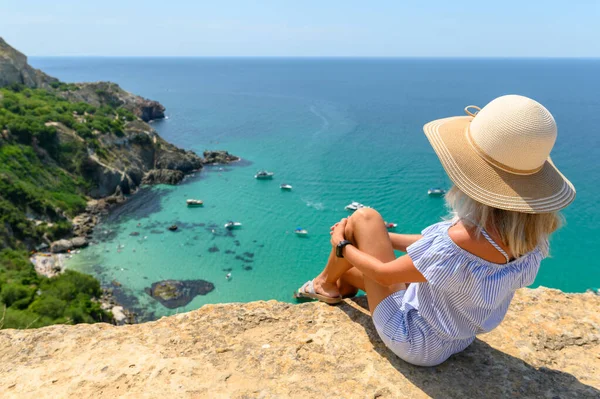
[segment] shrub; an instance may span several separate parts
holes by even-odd
[[[31,288],[25,286],[17,283],[9,284],[2,285],[2,289],[0,292],[0,301],[5,304],[9,307],[19,300],[27,299],[31,299],[33,293]]]
[[[55,319],[63,316],[65,309],[67,305],[67,302],[58,298],[43,294],[33,301],[29,307],[29,310],[42,316],[49,317],[47,318]]]

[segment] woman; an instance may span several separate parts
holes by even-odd
[[[541,262],[548,254],[548,237],[562,224],[558,211],[572,202],[575,196],[575,188],[554,166],[549,156],[558,132],[553,117],[541,104],[523,96],[509,95],[497,98],[482,109],[472,106],[466,107],[467,116],[447,118],[431,122],[424,126],[425,133],[454,186],[445,197],[454,219],[429,226],[419,235],[388,234],[380,215],[374,209],[361,209],[332,227],[331,236],[332,250],[324,270],[295,293],[297,297],[317,299],[331,304],[340,302],[343,296],[352,296],[360,289],[366,292],[374,324],[383,342],[399,357],[415,365],[435,366],[470,345],[477,334],[488,332],[498,326],[504,317],[516,289],[529,285],[534,281]],[[393,249],[408,253],[396,259]]]

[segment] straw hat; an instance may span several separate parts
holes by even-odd
[[[518,95],[506,95],[493,100],[482,109],[470,105],[464,109],[468,116],[458,116],[432,121],[424,126],[424,131],[448,175],[455,185],[468,196],[483,204],[496,208],[527,213],[540,213],[556,211],[565,207],[575,199],[575,188],[558,170],[552,162],[549,155],[557,136],[557,128],[553,117],[547,109],[534,100]]]

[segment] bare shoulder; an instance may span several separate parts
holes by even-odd
[[[448,229],[448,234],[454,243],[460,246],[463,244],[468,245],[470,240],[471,241],[475,239],[474,232],[469,232],[462,223],[458,223]],[[473,237],[471,236],[473,233]]]
[[[448,230],[448,234],[451,240],[458,246],[464,250],[478,257],[490,262],[502,264],[506,262],[504,256],[491,244],[482,236],[477,236],[474,228],[467,228],[461,223],[457,223]]]

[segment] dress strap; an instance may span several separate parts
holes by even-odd
[[[492,245],[505,257],[506,261],[506,263],[509,263],[510,259],[507,253],[493,240],[485,230],[486,229],[481,228],[481,232],[491,245]]]
[[[467,220],[471,223],[479,227],[482,234],[491,245],[495,248],[505,257],[506,261],[506,263],[510,263],[510,258],[506,252],[491,238],[484,228],[477,223],[470,219],[466,218],[463,218]]]

